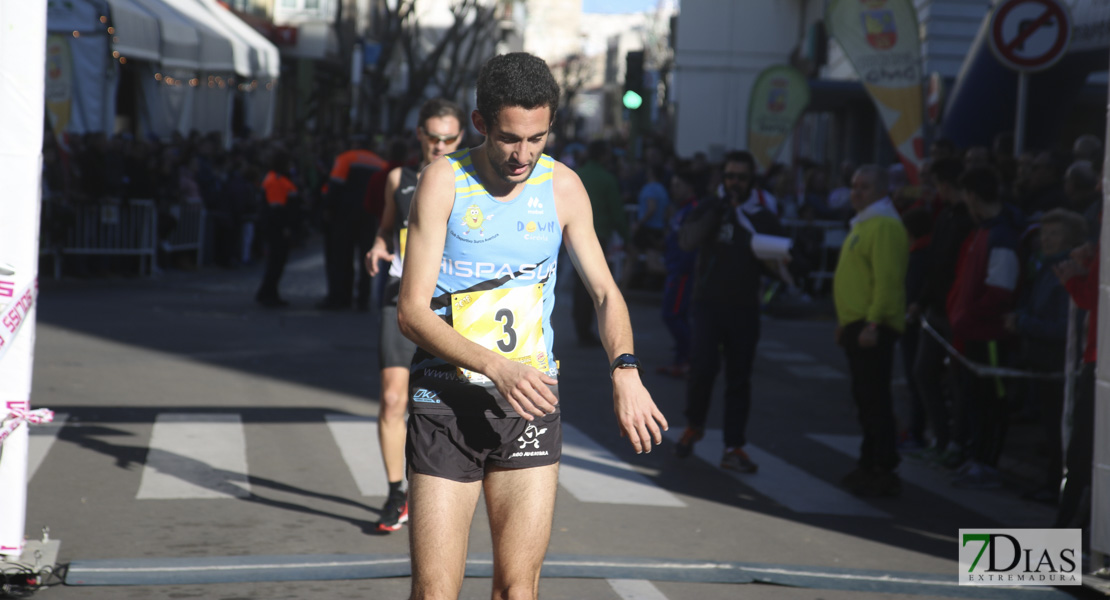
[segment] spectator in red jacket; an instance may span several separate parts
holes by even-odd
[[[996,366],[1002,363],[1003,343],[1010,335],[1005,328],[1004,316],[1014,310],[1021,267],[1017,252],[1021,228],[1018,213],[1000,200],[997,174],[989,168],[977,168],[964,173],[959,181],[965,202],[976,225],[961,247],[955,278],[946,302],[954,344],[974,363]],[[982,489],[1001,487],[1001,480],[996,466],[1005,439],[1007,416],[1004,384],[996,377],[983,377],[961,365],[957,370],[957,397],[968,417],[971,459],[960,470],[954,486]]]

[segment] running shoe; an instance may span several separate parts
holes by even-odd
[[[720,468],[746,473],[757,473],[758,467],[741,448],[735,448],[725,452],[720,463]]]
[[[674,452],[677,458],[686,458],[692,453],[694,444],[703,438],[704,434],[704,430],[700,428],[686,427],[676,445]]]
[[[377,526],[378,530],[382,532],[392,532],[400,530],[403,524],[409,520],[409,516],[407,500],[407,495],[401,494],[395,496],[391,495],[381,510],[381,517]]]

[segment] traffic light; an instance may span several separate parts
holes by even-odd
[[[643,88],[644,82],[644,51],[630,51],[626,53],[625,90],[622,100],[623,105],[628,109],[634,111],[642,107],[644,92]]]

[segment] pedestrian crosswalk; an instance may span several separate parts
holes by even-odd
[[[795,512],[806,514],[823,514],[883,518],[889,518],[888,514],[853,496],[820,478],[752,444],[748,444],[743,448],[759,467],[759,473],[749,475],[727,472],[732,476],[764,495]],[[720,460],[724,442],[721,430],[707,430],[703,439],[694,446],[694,455],[715,465]],[[674,442],[681,434],[676,427],[666,433]]]
[[[138,500],[213,500],[251,497],[251,478],[248,460],[249,428],[265,426],[262,422],[245,424],[242,416],[233,412],[217,413],[168,412],[155,414],[150,425],[148,447],[134,497]],[[560,485],[564,494],[580,503],[647,506],[666,509],[688,507],[690,499],[659,484],[668,467],[649,469],[610,450],[574,424],[565,423]],[[889,505],[854,497],[833,483],[824,473],[817,473],[751,443],[744,448],[760,468],[758,473],[749,475],[720,470],[720,478],[731,478],[778,505],[800,515],[833,515],[890,520]],[[378,441],[377,421],[374,417],[321,411],[319,421],[330,437],[358,493],[365,497],[386,496],[388,489]],[[1019,499],[1009,492],[960,490],[947,485],[945,474],[908,461],[900,469],[904,481],[989,518],[1016,526],[1044,524],[1049,510]],[[57,446],[60,432],[72,421],[69,414],[58,413],[53,423],[32,428],[29,451],[28,480],[39,473],[50,452]],[[808,434],[808,438],[851,460],[858,450],[858,435]],[[721,430],[709,430],[694,448],[694,458],[716,466],[724,449]],[[665,435],[674,443],[680,433],[675,427]]]
[[[137,499],[171,499],[240,498],[250,496],[243,424],[238,414],[162,413],[155,421],[137,495]]]

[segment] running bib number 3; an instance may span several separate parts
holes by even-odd
[[[452,319],[454,329],[466,338],[503,355],[511,360],[530,365],[544,372],[549,371],[549,358],[547,354],[542,325],[543,308],[542,295],[542,283],[533,285],[476,292],[452,294]],[[459,368],[459,374],[472,383],[484,383],[490,380],[482,374]]]

